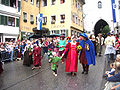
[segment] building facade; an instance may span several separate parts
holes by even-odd
[[[19,35],[19,24],[20,12],[20,8],[21,0],[0,0],[0,42],[3,42],[13,40],[17,40],[17,38]]]
[[[112,33],[113,32],[117,33],[116,27],[117,25],[120,21],[120,14],[119,9],[120,11],[119,6],[119,0],[94,0],[90,1],[91,0],[86,0],[86,4],[83,6],[84,16],[84,24],[85,22],[84,26],[86,31],[88,31],[88,33],[96,33],[96,36],[99,34],[106,24],[107,25],[110,27]],[[113,15],[112,7],[113,7],[115,14],[114,13],[114,18],[116,18],[116,22],[114,22]],[[111,1],[115,1],[114,2],[113,5]]]
[[[50,30],[50,34],[64,34],[66,36],[71,36],[75,34],[75,35],[79,36],[80,33],[83,32],[83,5],[85,4],[84,0],[41,0],[40,3],[40,13],[44,14],[43,15],[43,23],[42,27],[48,28]]]
[[[32,28],[33,29],[35,27],[37,27],[37,16],[39,13],[39,7],[40,3],[38,2],[41,0],[22,0],[21,3],[21,10],[20,23],[20,27],[21,39],[26,39],[24,38],[30,36],[33,32]]]

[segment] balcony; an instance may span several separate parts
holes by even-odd
[[[18,16],[20,16],[20,11],[19,13],[17,8],[12,8],[14,7],[7,6],[0,4],[0,13],[13,15]]]
[[[16,34],[16,35],[19,34],[19,27],[15,27],[11,26],[0,25],[0,29],[1,27],[0,32],[3,33]]]

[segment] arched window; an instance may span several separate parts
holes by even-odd
[[[98,8],[101,9],[102,7],[102,2],[100,1],[98,1]]]

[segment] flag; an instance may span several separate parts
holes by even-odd
[[[116,7],[115,0],[111,0],[112,6],[112,11],[113,19],[113,23],[117,22],[116,21],[116,12],[115,11]]]
[[[38,14],[37,17],[37,28],[38,30],[42,30],[42,24],[43,14]]]

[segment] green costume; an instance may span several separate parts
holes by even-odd
[[[62,61],[62,57],[59,57],[55,56],[57,57],[52,57],[50,63],[52,63],[51,66],[52,71],[53,70],[57,69],[57,64],[61,59]]]
[[[47,55],[48,53],[48,58],[49,60],[52,56],[53,58],[52,51],[48,51]]]

